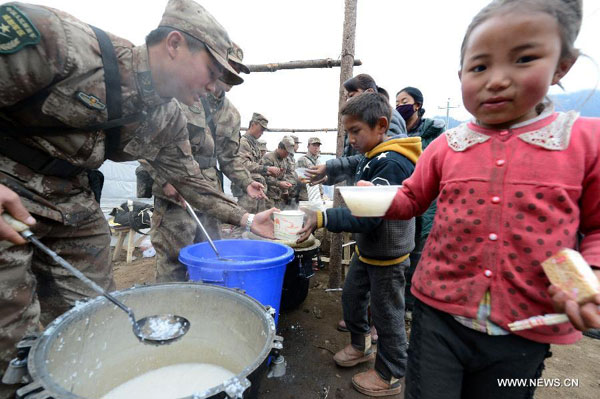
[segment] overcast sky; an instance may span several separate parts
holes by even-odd
[[[358,0],[355,57],[363,62],[362,66],[354,68],[354,74],[370,73],[378,84],[390,92],[393,101],[396,92],[406,86],[417,86],[424,94],[425,116],[444,115],[448,97],[453,108],[450,115],[462,121],[470,117],[462,105],[458,76],[460,46],[465,30],[473,17],[489,0]],[[231,38],[244,49],[246,63],[252,64],[323,58],[339,58],[341,52],[344,0],[198,0],[228,31]],[[246,126],[253,112],[260,112],[268,118],[270,127],[287,128],[336,128],[340,68],[282,71],[244,75],[245,83],[232,89],[228,96],[241,113],[242,126]],[[143,44],[145,35],[158,25],[167,0],[35,0],[31,2],[64,10],[85,21],[138,44]],[[595,62],[600,63],[600,0],[584,0],[584,23],[576,45],[594,61],[582,57],[563,82],[566,92],[597,87],[600,74]],[[334,151],[335,132],[319,135],[324,141],[323,151]],[[271,150],[282,136],[276,133],[264,133]],[[310,133],[300,134],[304,149]]]

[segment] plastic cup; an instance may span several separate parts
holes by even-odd
[[[362,217],[383,217],[389,208],[394,197],[401,186],[382,186],[356,186],[338,187],[339,190],[346,204],[351,211],[352,215]]]
[[[299,238],[298,231],[302,229],[303,226],[304,212],[297,210],[286,210],[288,211],[274,212],[274,235],[276,239],[287,241],[295,241]]]

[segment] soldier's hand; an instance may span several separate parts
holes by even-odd
[[[292,187],[292,184],[290,182],[284,181],[280,181],[279,183],[278,181],[278,185],[282,190],[286,190]]]
[[[0,214],[6,212],[10,214],[16,219],[30,226],[36,223],[35,219],[31,216],[27,210],[23,205],[18,195],[6,186],[0,184]],[[23,244],[27,241],[19,234],[0,217],[0,241],[6,240],[16,244]]]
[[[322,165],[313,166],[306,169],[305,173],[310,179],[311,184],[314,185],[319,184],[325,181],[327,177],[326,174],[326,165],[324,164],[320,164]]]
[[[274,177],[278,177],[281,174],[282,170],[283,169],[273,166],[269,166],[267,169],[267,173],[272,176]]]
[[[305,217],[304,224],[303,228],[298,232],[299,238],[297,241],[299,243],[306,241],[309,237],[312,232],[317,229],[317,212],[304,207],[300,209],[305,213]]]
[[[275,212],[281,211],[277,208],[271,208],[271,209],[261,212],[255,215],[253,222],[251,226],[251,231],[256,234],[263,237],[270,239],[274,239],[274,224],[271,215]]]
[[[181,205],[184,209],[186,207],[185,202],[183,198],[175,188],[174,186],[169,183],[165,183],[162,188],[164,193],[167,197]]]
[[[264,186],[260,183],[256,181],[253,181],[247,188],[247,193],[251,198],[258,199],[268,199],[264,192]]]

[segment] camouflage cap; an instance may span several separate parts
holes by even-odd
[[[308,141],[308,145],[315,144],[322,144],[319,138],[317,137],[310,137]]]
[[[280,144],[282,144],[285,148],[288,153],[294,154],[295,150],[295,148],[294,150],[295,144],[293,138],[289,136],[284,136],[281,141]]]
[[[228,55],[230,63],[232,63],[234,68],[238,71],[248,74],[251,73],[247,66],[243,64],[243,59],[244,55],[243,51],[239,45],[232,41],[233,46]]]
[[[228,60],[231,66],[239,73],[243,72],[247,74],[250,73],[249,69],[242,63],[243,59],[243,51],[236,43],[232,42],[233,47],[229,49],[228,56]],[[229,72],[229,70],[224,70],[223,74],[220,80],[228,84],[233,85],[229,82],[235,81],[239,76],[234,75]]]
[[[260,125],[266,130],[267,129],[268,121],[264,116],[258,113],[253,113],[251,121],[252,122],[258,123]]]
[[[259,148],[262,150],[267,150],[267,144],[266,140],[260,139],[258,140]]]
[[[214,58],[222,65],[227,76],[223,81],[229,84],[234,85],[242,83],[243,79],[239,76],[237,71],[231,66],[228,60],[229,53],[233,51],[233,46],[229,37],[226,31],[206,9],[192,0],[169,0],[160,22],[159,27],[169,27],[186,33],[204,43]]]
[[[290,136],[294,141],[296,143],[300,143],[300,141],[298,137],[299,136],[294,135],[290,135]]]

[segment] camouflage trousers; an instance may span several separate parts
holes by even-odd
[[[62,267],[56,264],[46,255],[30,244],[14,246],[0,252],[0,375],[3,374],[9,361],[16,355],[15,344],[26,335],[39,329],[40,321],[45,325],[72,307],[76,301],[90,296],[95,297],[96,293]],[[110,234],[108,225],[99,207],[91,216],[76,226],[67,226],[39,217],[32,230],[42,242],[106,290],[114,290],[113,272],[110,260]],[[4,386],[0,383],[0,398],[13,398],[16,386]]]
[[[156,251],[156,282],[187,281],[187,267],[178,261],[179,251],[186,246],[199,242],[207,241],[204,234],[183,207],[164,199],[155,196],[155,206],[152,220],[151,241]],[[213,240],[221,239],[220,228],[220,222],[214,218],[198,214],[200,220]]]

